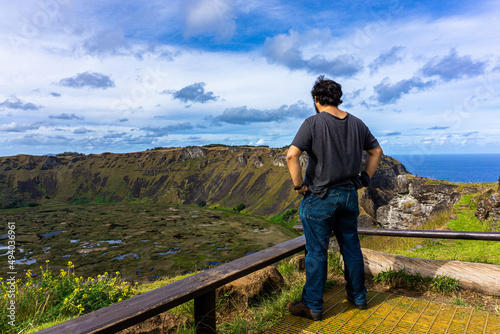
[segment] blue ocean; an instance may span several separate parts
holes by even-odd
[[[417,154],[413,155],[390,155],[394,158],[401,162],[411,174],[439,180],[445,180],[453,182],[498,182],[500,174],[500,154]]]

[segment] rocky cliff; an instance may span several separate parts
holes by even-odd
[[[395,193],[393,198],[385,205],[381,206],[377,209],[376,218],[378,223],[385,228],[407,229],[421,225],[431,216],[438,214],[458,202],[460,195],[457,191],[458,186],[454,185],[437,182],[429,179],[406,174],[407,175],[398,175],[395,179]]]
[[[292,184],[286,165],[286,149],[259,147],[185,147],[181,148],[167,148],[141,152],[119,154],[109,153],[82,155],[37,156],[21,155],[0,158],[0,208],[4,208],[43,204],[94,203],[120,202],[127,201],[153,203],[197,204],[201,202],[233,208],[243,204],[246,212],[266,216],[279,214],[290,208],[298,208],[301,198],[292,189]],[[454,185],[444,184],[409,174],[400,162],[384,155],[370,187],[359,190],[361,210],[360,226],[379,225],[388,228],[409,228],[422,224],[428,217],[445,209],[457,202],[460,196]],[[307,164],[307,155],[303,154],[300,159],[303,169]]]
[[[231,208],[244,204],[246,212],[267,216],[279,214],[290,208],[298,208],[301,198],[292,189],[292,184],[286,165],[286,149],[259,147],[186,147],[158,149],[142,152],[117,154],[109,153],[82,155],[37,156],[21,155],[0,158],[0,207],[14,207],[23,205],[134,201],[157,203],[197,204],[203,201],[211,205],[217,204]],[[377,209],[388,203],[393,198],[398,175],[408,174],[402,164],[388,156],[384,156],[370,188],[361,191],[364,221],[370,224],[375,223]],[[305,168],[308,155],[301,156],[301,165]]]

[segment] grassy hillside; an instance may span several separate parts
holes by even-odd
[[[243,203],[246,212],[266,216],[276,215],[292,208],[297,208],[301,198],[292,189],[292,184],[286,165],[286,149],[274,149],[263,147],[186,147],[184,148],[165,148],[142,152],[118,154],[110,153],[83,155],[34,156],[24,155],[0,158],[0,187],[5,190],[0,198],[0,208],[9,208],[27,205],[38,205],[134,202],[147,203],[197,204],[204,201],[210,205],[220,204],[225,207],[234,208]],[[406,173],[405,167],[390,157],[384,157],[373,183],[378,190],[373,193],[371,203],[386,202],[388,195],[383,193],[393,185],[393,180],[397,174]],[[304,155],[301,159],[304,168],[308,157]]]

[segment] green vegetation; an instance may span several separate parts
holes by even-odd
[[[163,279],[150,284],[141,284],[133,286],[120,281],[117,276],[111,277],[106,273],[97,277],[84,279],[75,275],[73,263],[69,262],[67,270],[63,270],[57,275],[53,274],[48,268],[44,270],[42,276],[36,280],[30,276],[26,282],[17,282],[20,293],[17,299],[24,305],[18,310],[16,322],[18,330],[25,330],[25,333],[32,333],[91,311],[99,307],[103,307],[115,302],[129,298],[137,294],[141,294],[182,279],[197,273],[191,273],[186,275]],[[217,301],[218,332],[226,334],[258,333],[275,324],[283,317],[287,315],[286,304],[291,301],[300,299],[303,285],[305,281],[305,273],[299,270],[295,261],[288,259],[278,262],[276,266],[283,277],[285,284],[280,290],[248,306],[235,304],[228,298],[223,297]],[[192,299],[168,312],[187,318],[186,323],[179,326],[177,333],[182,334],[194,333],[194,303]],[[329,253],[330,272],[326,285],[327,290],[338,285],[337,273],[341,271],[340,259],[337,252]],[[2,288],[5,294],[9,287],[4,284]],[[1,304],[2,310],[6,310],[5,304]],[[34,302],[28,304],[29,299]],[[17,320],[22,319],[22,324]]]
[[[419,273],[415,274],[407,274],[405,270],[393,271],[391,267],[389,270],[381,272],[372,278],[374,282],[383,283],[388,285],[392,288],[408,288],[413,289],[423,285],[424,284],[428,285],[432,279],[427,277],[422,277]]]
[[[134,287],[119,280],[117,276],[111,277],[106,273],[95,278],[87,278],[79,277],[73,272],[74,267],[70,261],[67,272],[63,270],[57,275],[53,274],[48,268],[43,270],[42,276],[36,279],[30,276],[26,282],[17,281],[19,294],[16,298],[20,306],[16,313],[16,330],[32,333],[91,311],[174,282],[194,274],[161,280],[151,284],[138,285]],[[277,265],[285,280],[285,284],[280,293],[275,293],[255,305],[248,307],[235,305],[226,298],[222,298],[217,301],[217,317],[221,320],[217,330],[221,333],[231,333],[238,334],[262,330],[271,326],[288,313],[285,306],[289,301],[299,299],[305,279],[304,273],[298,271],[294,264],[284,260]],[[180,326],[178,333],[194,333],[193,324],[194,304],[192,300],[169,311],[171,313],[186,317],[187,321],[184,326]],[[0,306],[2,311],[0,332],[6,332],[10,329],[6,315],[8,299],[4,297],[0,302]],[[8,294],[9,286],[2,282],[1,289],[2,295]],[[328,282],[328,287],[336,286],[336,282],[330,278]]]
[[[29,203],[21,197],[21,195],[17,193],[12,189],[7,184],[5,175],[0,174],[0,209],[5,209],[25,207],[29,206]]]
[[[241,147],[243,148],[248,147],[252,148],[253,147],[260,147],[269,148],[269,146],[267,145],[235,145],[217,144],[206,144],[208,145],[203,145],[204,148],[222,148],[237,147]]]
[[[453,293],[459,289],[459,285],[458,280],[444,275],[441,275],[435,278],[423,277],[418,273],[414,274],[408,274],[404,269],[397,271],[391,269],[381,272],[371,279],[375,282],[382,283],[387,285],[391,288],[416,289],[425,291],[429,290],[440,293]]]
[[[235,211],[240,212],[245,209],[245,205],[243,204],[239,204],[236,208],[232,209]]]
[[[40,275],[34,276],[29,269],[26,273],[26,280],[23,281],[19,279],[15,282],[16,289],[12,291],[11,282],[0,279],[0,333],[8,333],[12,328],[7,314],[13,291],[17,290],[15,295],[16,307],[15,320],[16,332],[39,330],[50,325],[93,311],[131,297],[137,292],[131,285],[119,279],[119,271],[110,276],[107,272],[94,278],[90,277],[84,278],[75,274],[73,262],[68,262],[66,270],[61,269],[58,275],[50,271],[47,260],[46,268],[42,270]]]
[[[83,205],[88,204],[92,202],[92,199],[87,197],[78,197],[80,198],[75,198],[71,200],[69,204],[76,205]]]
[[[153,147],[155,148],[147,149],[145,150],[147,151],[155,151],[165,149],[165,147]]]
[[[288,170],[284,167],[276,167],[275,159],[284,153],[277,149],[249,146],[220,147],[214,146],[206,148],[192,147],[156,147],[145,152],[92,154],[82,155],[75,152],[64,152],[46,164],[48,157],[40,156],[21,155],[10,157],[0,157],[0,164],[3,170],[0,174],[0,208],[26,207],[31,202],[42,205],[61,205],[70,203],[79,204],[104,202],[131,203],[155,203],[196,204],[203,201],[224,206],[232,209],[244,202],[246,212],[268,217],[286,208],[298,206],[300,199],[294,191],[289,187],[290,181]]]
[[[298,211],[295,209],[288,209],[288,210],[279,215],[274,216],[269,219],[274,222],[290,228],[294,228],[292,227],[300,224],[300,220],[297,215]]]
[[[457,306],[465,307],[469,306],[465,300],[463,298],[455,296],[453,299],[453,304]]]
[[[66,152],[56,154],[57,157],[66,156],[77,156],[84,155],[83,153],[68,151]]]
[[[206,144],[208,145],[203,145],[203,147],[208,148],[224,148],[231,147],[230,145],[220,144]]]
[[[458,280],[455,279],[451,277],[449,277],[445,275],[440,275],[433,279],[433,280],[431,284],[430,285],[430,289],[433,291],[440,293],[450,293],[454,292],[458,290],[460,286]]]

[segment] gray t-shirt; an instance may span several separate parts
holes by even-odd
[[[352,179],[358,176],[361,167],[363,150],[369,150],[379,146],[377,139],[373,136],[367,126],[358,118],[348,113],[346,117],[341,119],[326,112],[322,112],[306,119],[297,133],[291,144],[308,153],[309,158],[303,182],[314,195],[323,198],[330,188],[341,185],[354,183]]]

